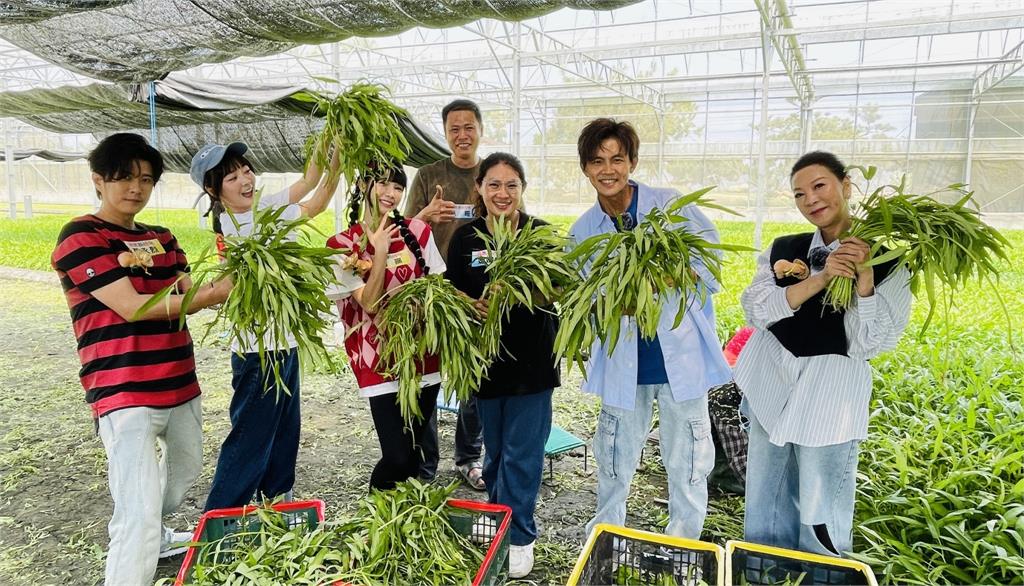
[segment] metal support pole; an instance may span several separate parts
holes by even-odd
[[[813,110],[808,106],[801,105],[800,116],[800,122],[801,126],[800,133],[800,154],[806,153],[810,151],[810,145],[813,127]]]
[[[15,183],[14,158],[14,153],[10,119],[4,119],[5,154],[5,158],[7,174],[7,181],[9,200],[9,216],[12,220],[17,218],[17,205]]]
[[[963,177],[963,183],[970,186],[972,179],[973,158],[974,152],[973,136],[975,131],[975,122],[979,105],[978,100],[972,99],[969,104],[969,108],[967,124],[967,145],[965,163]]]
[[[759,135],[758,173],[758,182],[755,205],[754,249],[761,250],[761,244],[767,186],[767,170],[766,157],[768,122],[768,96],[770,80],[771,56],[772,55],[768,30],[763,21],[761,26],[762,40],[763,74],[761,92],[761,113]]]
[[[656,110],[655,114],[657,119],[659,134],[658,165],[658,177],[659,183],[663,184],[666,182],[665,163],[664,150],[665,152],[666,138],[665,123],[664,108]]]
[[[518,157],[520,152],[520,137],[521,130],[520,126],[521,104],[521,52],[522,26],[520,22],[516,22],[513,27],[514,40],[513,61],[512,69],[513,79],[513,86],[511,110],[511,124],[510,149],[513,155]]]
[[[336,189],[333,197],[335,221],[335,234],[341,233],[343,227],[343,218],[345,209],[347,205],[347,198],[341,196]],[[332,66],[334,79],[341,80],[340,53],[339,42],[332,43]],[[347,183],[340,194],[349,194]]]
[[[150,141],[153,147],[159,149],[155,97],[156,92],[154,81],[148,82],[149,96],[148,102],[149,106],[150,130]],[[156,197],[156,215],[157,223],[160,223],[161,197],[161,188],[159,182],[154,189]]]
[[[541,105],[541,139],[539,169],[539,192],[540,208],[537,213],[542,213],[546,211],[544,208],[546,197],[547,169],[547,104],[545,99]]]

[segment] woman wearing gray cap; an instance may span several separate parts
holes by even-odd
[[[244,344],[233,343],[231,360],[233,394],[229,409],[232,428],[223,444],[205,510],[242,506],[257,496],[271,499],[283,494],[289,499],[294,482],[300,427],[299,364],[295,341],[290,339],[284,348],[269,337],[264,343],[278,363],[281,376],[290,393],[278,393],[273,379],[260,364],[256,340],[246,340]],[[227,145],[211,144],[200,149],[192,159],[190,176],[210,198],[214,230],[218,235],[218,248],[223,249],[223,236],[248,236],[252,230],[254,200],[260,209],[286,207],[279,219],[286,221],[305,216],[314,217],[325,210],[337,187],[339,178],[337,152],[331,159],[331,171],[321,183],[323,170],[317,167],[313,156],[302,179],[278,193],[256,197],[255,168],[245,156],[249,148],[244,143],[235,142]],[[317,191],[307,200],[302,200],[315,186]]]

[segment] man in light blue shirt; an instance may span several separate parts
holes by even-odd
[[[610,357],[606,346],[598,340],[591,350],[583,390],[600,396],[603,402],[593,446],[598,464],[598,494],[597,511],[587,528],[589,533],[599,523],[625,525],[627,493],[650,427],[655,400],[659,408],[661,454],[669,478],[669,521],[666,534],[699,539],[707,509],[707,477],[714,465],[714,450],[707,404],[707,390],[732,380],[732,373],[724,358],[714,325],[714,311],[708,294],[703,305],[695,294],[683,299],[678,295],[665,300],[655,339],[643,340],[632,317],[624,317],[620,328],[621,340]],[[639,138],[630,123],[601,118],[588,123],[577,140],[581,168],[597,192],[597,203],[577,220],[569,234],[575,244],[597,234],[632,229],[653,209],[666,207],[681,194],[676,190],[651,187],[629,179],[638,162]],[[680,211],[686,217],[685,228],[712,242],[719,242],[716,228],[696,206],[690,204]],[[695,261],[695,271],[709,294],[718,292],[719,285],[707,269]],[[683,320],[677,329],[672,326],[680,302],[689,304]]]

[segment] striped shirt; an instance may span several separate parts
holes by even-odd
[[[64,226],[50,260],[61,281],[70,310],[81,363],[80,379],[95,418],[119,409],[139,406],[167,408],[182,404],[201,394],[195,370],[192,338],[187,328],[179,329],[178,318],[130,322],[92,296],[92,292],[126,277],[139,294],[153,294],[174,282],[179,273],[188,271],[186,257],[171,232],[162,227],[139,224],[132,230],[106,222],[92,215],[76,218]],[[152,255],[153,267],[123,268],[117,257],[125,252],[144,252]]]
[[[741,302],[748,324],[756,330],[738,357],[734,379],[744,395],[746,406],[767,432],[772,443],[781,446],[787,443],[815,447],[866,439],[872,381],[872,370],[867,360],[895,347],[909,320],[911,305],[909,274],[905,267],[898,268],[876,286],[873,296],[861,298],[854,294],[854,303],[844,314],[844,325],[849,347],[848,356],[833,354],[805,357],[794,357],[767,328],[772,324],[795,314],[786,299],[785,288],[776,284],[770,263],[771,247],[758,257],[753,283],[742,293]],[[810,248],[821,245],[820,233],[814,235]]]

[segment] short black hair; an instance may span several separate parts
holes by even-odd
[[[204,174],[203,183],[203,187],[213,192],[214,198],[219,198],[225,176],[243,167],[247,167],[255,174],[257,171],[251,162],[243,154],[226,154],[219,163]]]
[[[467,99],[456,99],[445,106],[442,110],[442,122],[445,126],[447,123],[447,118],[450,113],[454,111],[469,111],[473,113],[477,122],[482,125],[482,117],[480,109],[476,103]]]
[[[611,118],[598,118],[588,123],[581,131],[578,141],[578,154],[581,169],[586,169],[586,164],[600,149],[602,143],[609,138],[615,138],[620,144],[632,163],[636,163],[638,159],[638,153],[640,142],[637,132],[629,122],[616,120]]]
[[[525,171],[521,162],[516,156],[509,153],[501,152],[493,152],[481,161],[475,181],[478,186],[482,184],[487,173],[492,167],[503,163],[511,167],[518,174],[520,179],[524,186],[526,185]]]
[[[395,166],[388,169],[387,168],[386,175],[381,177],[378,179],[383,182],[393,182],[400,185],[405,189],[408,185],[408,177],[404,170],[401,166]]]
[[[133,133],[116,133],[102,139],[99,143],[89,154],[87,159],[92,172],[102,176],[105,181],[112,181],[126,178],[131,176],[133,168],[138,161],[147,161],[152,168],[154,183],[158,182],[164,171],[164,162],[161,153],[149,143],[143,136]]]
[[[790,175],[791,179],[796,173],[805,168],[814,165],[820,165],[827,168],[837,179],[842,180],[847,177],[846,167],[836,155],[830,152],[824,151],[811,151],[800,157],[793,166]]]

